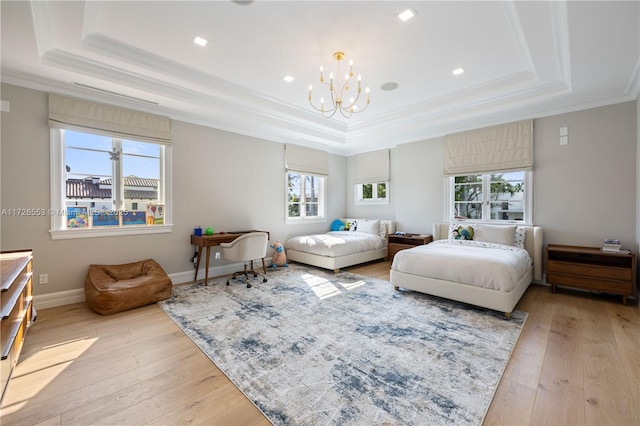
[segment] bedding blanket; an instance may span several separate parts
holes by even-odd
[[[332,231],[324,234],[320,234],[301,236],[290,238],[285,244],[285,248],[307,253],[330,257],[337,257],[379,249],[386,247],[386,239],[374,234],[364,232],[342,231]]]
[[[392,269],[400,272],[471,285],[504,292],[512,291],[518,282],[532,267],[532,259],[525,249],[507,245],[489,243],[470,240],[439,240],[432,243],[401,251],[396,254],[393,261]]]

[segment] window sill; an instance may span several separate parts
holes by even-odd
[[[324,217],[320,217],[322,218],[287,218],[286,220],[286,224],[300,224],[319,223],[326,223],[327,221],[328,220]]]
[[[386,199],[384,200],[357,200],[353,203],[356,205],[388,205],[390,200]]]
[[[168,233],[172,232],[173,225],[168,225],[140,226],[114,227],[106,227],[103,229],[92,228],[88,229],[76,229],[54,230],[50,230],[51,238],[53,240],[87,238],[110,237],[115,236],[138,235],[151,234]]]

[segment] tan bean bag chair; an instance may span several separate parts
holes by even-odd
[[[85,297],[89,307],[99,314],[106,315],[123,311],[154,303],[167,299],[171,296],[172,282],[160,265],[152,259],[119,265],[90,265],[85,282]]]

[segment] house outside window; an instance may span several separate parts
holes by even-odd
[[[170,170],[171,148],[162,144],[129,140],[66,129],[51,129],[52,175],[52,235],[53,239],[109,235],[169,232],[170,226],[149,226],[147,207],[163,205],[164,223],[170,223],[170,203],[167,188],[167,170]]]
[[[450,202],[448,204],[449,211],[448,218],[457,219],[467,219],[486,222],[513,222],[530,224],[532,211],[531,171],[511,171],[511,172],[464,175],[448,177],[449,195]]]
[[[389,204],[388,191],[388,182],[377,182],[375,183],[369,183],[355,184],[355,204]]]
[[[293,223],[303,221],[326,220],[326,177],[295,172],[286,172],[287,188],[287,223]]]

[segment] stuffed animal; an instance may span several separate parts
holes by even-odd
[[[271,267],[276,268],[279,266],[284,267],[288,267],[286,259],[286,255],[284,249],[282,245],[278,240],[272,245],[269,246],[274,249]]]
[[[454,239],[467,240],[473,240],[474,234],[474,230],[472,226],[466,226],[468,227],[460,226],[455,231],[454,229],[453,235]]]

